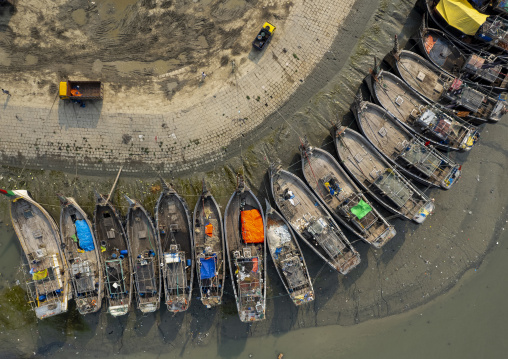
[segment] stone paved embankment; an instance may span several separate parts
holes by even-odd
[[[160,106],[148,100],[144,108],[129,106],[129,99],[124,100],[126,111],[117,111],[119,95],[106,85],[105,101],[87,104],[84,109],[73,103],[49,97],[45,105],[31,105],[31,95],[13,91],[13,96],[6,100],[0,113],[0,124],[4,129],[0,134],[0,153],[3,164],[96,172],[101,171],[115,171],[119,164],[124,164],[124,170],[132,172],[144,172],[150,169],[155,169],[161,172],[183,173],[222,161],[238,149],[230,147],[234,140],[245,138],[246,144],[248,135],[257,129],[270,114],[274,114],[300,86],[305,86],[307,77],[328,52],[344,21],[354,4],[353,0],[335,1],[317,0],[313,1],[294,1],[289,15],[280,33],[275,32],[273,40],[262,54],[251,51],[248,66],[239,66],[233,80],[214,87],[219,89],[203,97],[203,90],[189,95],[185,102],[189,106],[183,107],[175,101],[168,106]],[[3,85],[15,90],[16,82]],[[207,85],[215,79],[210,75],[205,81]]]

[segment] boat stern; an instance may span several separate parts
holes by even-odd
[[[457,182],[461,175],[461,166],[459,165],[455,165],[450,172],[450,173],[441,183],[441,187],[446,190],[450,189],[453,184]]]
[[[345,275],[347,274],[358,265],[361,261],[360,255],[359,253],[355,251],[351,251],[350,254],[351,252],[350,258],[348,259],[344,262],[338,265],[338,268],[336,268],[341,274]]]
[[[308,292],[303,294],[296,295],[292,295],[291,298],[296,306],[299,306],[303,304],[308,303],[314,300],[315,299],[314,295],[315,294],[311,291]]]
[[[243,310],[239,311],[239,316],[241,321],[246,323],[260,321],[265,319],[265,306],[260,303],[259,302],[256,306],[252,307],[243,308]]]
[[[108,309],[108,313],[115,317],[124,315],[128,313],[129,307],[128,305],[119,305],[117,306],[110,306]]]
[[[478,142],[480,135],[478,131],[471,131],[463,140],[459,148],[463,151],[470,151],[473,147],[476,142]]]
[[[420,224],[424,222],[426,218],[432,214],[435,208],[435,206],[433,200],[429,200],[418,212],[418,213],[414,215],[413,219],[416,223]]]
[[[499,121],[508,111],[505,98],[508,97],[506,93],[500,94],[495,105],[494,106],[493,110],[492,110],[488,119],[491,122],[495,123]]]
[[[143,303],[139,304],[139,310],[143,313],[150,313],[156,311],[158,308],[158,303],[156,302],[151,302],[147,303]]]
[[[202,298],[202,303],[209,309],[211,309],[213,307],[221,305],[222,303],[221,297],[217,296],[216,297],[212,297]]]
[[[99,298],[97,297],[92,297],[90,298],[76,298],[76,304],[78,311],[81,315],[84,315],[96,312],[101,309],[101,302]]]
[[[43,319],[47,318],[67,312],[67,297],[62,297],[66,299],[51,302],[46,305],[41,305],[35,308],[35,312],[38,319]]]
[[[387,242],[395,236],[397,232],[393,226],[388,226],[385,231],[372,242],[372,246],[379,249],[380,248]]]
[[[169,312],[171,312],[176,313],[185,311],[189,308],[188,301],[186,298],[180,297],[171,297],[167,300],[166,301],[166,305]]]

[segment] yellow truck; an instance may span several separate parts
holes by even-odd
[[[271,40],[273,33],[275,30],[275,26],[267,22],[265,22],[262,28],[252,43],[253,47],[258,50],[262,50]]]
[[[103,84],[99,81],[69,81],[60,81],[59,89],[59,93],[60,99],[65,100],[103,100]]]

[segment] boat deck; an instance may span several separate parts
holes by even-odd
[[[151,219],[144,210],[137,202],[129,208],[127,216],[127,223],[126,228],[127,234],[130,244],[134,267],[134,277],[137,299],[141,310],[143,310],[142,305],[148,303],[154,303],[156,307],[151,307],[150,311],[158,307],[160,300],[159,257],[159,246],[157,237]]]
[[[289,228],[277,212],[272,210],[267,212],[266,221],[266,225],[267,231],[266,235],[267,245],[278,273],[284,285],[296,306],[314,300],[313,286],[308,272],[304,258],[296,239],[292,234]]]
[[[65,311],[67,306],[63,304],[67,301],[66,282],[68,274],[66,271],[66,266],[62,261],[59,245],[60,241],[59,234],[55,231],[56,225],[54,226],[39,208],[23,198],[19,198],[11,203],[11,213],[12,221],[28,262],[31,277],[30,284],[34,290],[33,299],[36,303],[36,313],[40,318],[47,315],[54,315],[60,313],[60,306],[57,313],[54,312],[49,314],[51,310],[45,311],[42,307],[50,305],[55,302],[62,302],[61,310]]]
[[[326,261],[337,270],[344,274],[357,265],[360,261],[358,253],[352,248],[343,233],[334,225],[330,226],[331,219],[323,207],[321,207],[302,181],[285,171],[278,171],[272,178],[272,182],[274,198],[280,210],[296,232],[308,241],[310,246]]]
[[[159,237],[161,242],[162,260],[163,265],[162,270],[164,284],[166,305],[170,311],[183,311],[187,309],[191,296],[194,264],[193,247],[189,216],[187,208],[176,194],[170,192],[162,194],[157,205],[157,222]]]
[[[91,224],[72,198],[68,198],[68,204],[63,206],[61,212],[60,224],[62,239],[65,244],[65,256],[69,264],[70,270],[70,278],[73,283],[76,296],[80,296],[76,300],[78,310],[82,313],[94,312],[100,309],[103,292],[101,287],[102,285],[102,265],[97,251],[95,237],[92,235],[94,249],[87,247],[85,251],[80,245],[80,239],[78,235],[75,223],[78,221],[84,221],[90,230],[90,234],[92,234],[92,229]]]
[[[434,63],[450,73],[455,74],[458,69],[462,69],[466,62],[461,52],[448,40],[445,37],[431,29],[427,29],[423,35],[422,40],[424,47],[424,49],[428,56]]]
[[[210,194],[206,194],[201,196],[196,205],[193,222],[195,250],[198,279],[200,286],[201,300],[204,305],[211,306],[219,305],[222,301],[224,270],[224,246],[222,224],[220,213],[217,205]],[[216,255],[216,261],[215,265],[216,271],[216,275],[212,278],[201,279],[201,261]],[[205,226],[210,225],[209,230],[207,235]]]
[[[383,109],[371,104],[365,104],[359,114],[359,120],[362,129],[367,138],[384,154],[393,161],[403,167],[409,172],[410,170],[420,177],[424,178],[435,186],[440,186],[442,181],[448,177],[452,169],[442,155],[431,147],[425,146],[423,142],[416,139]]]
[[[265,307],[265,283],[264,279],[265,269],[265,256],[264,249],[265,243],[246,243],[243,237],[242,232],[241,212],[248,210],[257,210],[262,217],[263,213],[257,200],[250,190],[246,189],[244,192],[236,191],[232,196],[228,204],[224,218],[226,231],[226,239],[231,271],[234,278],[233,285],[234,285],[239,307],[239,313],[241,321],[251,321],[264,319]]]
[[[129,305],[132,291],[130,254],[126,236],[120,220],[117,216],[113,207],[108,204],[97,204],[94,219],[96,238],[101,247],[101,256],[104,263],[106,271],[105,275],[106,281],[105,285],[107,291],[110,308],[123,305]],[[122,254],[122,251],[127,251],[127,254]]]
[[[371,211],[367,215],[360,219],[351,212],[351,208],[358,204],[360,200],[370,203],[352,181],[340,167],[330,154],[320,149],[313,148],[302,156],[304,175],[313,190],[321,198],[328,208],[330,212],[344,221],[349,224],[351,230],[355,232],[362,239],[371,244],[375,242],[390,226],[385,220],[381,219],[378,211]]]
[[[428,104],[428,102],[424,100],[406,85],[402,80],[388,74],[385,76],[386,72],[383,72],[377,77],[378,81],[374,83],[377,98],[381,105],[386,109],[400,121],[412,128],[412,130],[423,135],[423,132],[420,127],[415,126],[415,120],[411,115],[413,111],[425,108]]]
[[[447,92],[454,78],[453,77],[442,72],[436,71],[427,66],[424,62],[426,60],[409,55],[405,52],[402,52],[399,56],[399,60],[397,64],[397,68],[403,79],[414,89],[429,99],[434,102],[438,102],[443,94]]]
[[[400,79],[392,74],[382,71],[378,76],[374,86],[377,99],[383,107],[414,132],[429,140],[437,146],[456,150],[463,149],[463,141],[471,136],[474,128],[468,125],[466,126],[455,119],[447,115],[442,111],[431,106],[423,99],[419,96]]]
[[[33,258],[37,257],[36,251],[42,249],[49,255],[55,253],[59,253],[59,244],[60,240],[57,233],[53,229],[51,224],[43,213],[35,206],[23,199],[19,199],[15,202],[12,202],[11,211],[13,221],[22,236],[19,238],[27,255],[33,254]],[[38,269],[42,263],[35,265]]]
[[[413,218],[426,203],[426,201],[420,198],[386,163],[382,161],[377,153],[367,144],[365,139],[351,130],[343,131],[338,140],[338,150],[344,163],[356,178],[366,187],[377,195],[385,198],[389,200],[394,208],[409,219]]]
[[[432,65],[418,55],[403,51],[399,56],[399,60],[397,67],[404,80],[409,83],[411,87],[429,99],[435,102],[439,102],[446,106],[451,105],[459,109],[467,110],[473,112],[476,117],[487,119],[489,118],[497,102],[485,93],[478,90],[477,86],[466,84],[461,80],[457,79],[443,72],[431,67]]]

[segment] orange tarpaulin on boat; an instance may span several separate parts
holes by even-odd
[[[245,243],[264,243],[264,231],[263,220],[260,213],[256,208],[251,210],[241,211],[242,235],[243,239]]]
[[[212,237],[213,233],[213,225],[210,223],[205,226],[205,234],[210,237]]]
[[[425,44],[425,48],[426,52],[430,54],[431,51],[437,41],[438,40],[434,40],[432,36],[430,34],[426,39]]]

